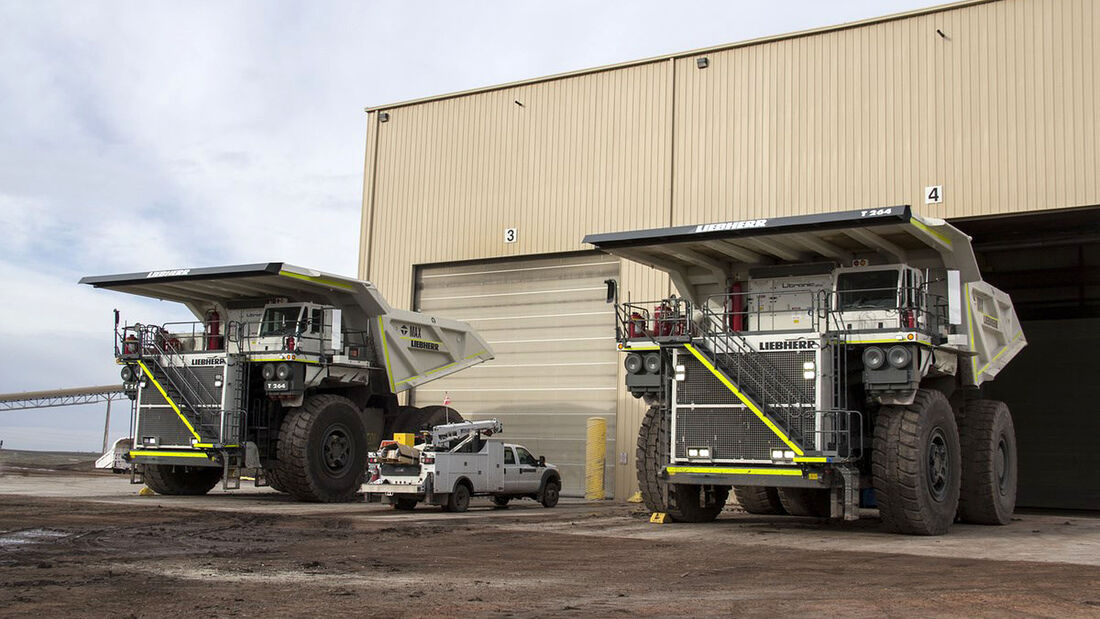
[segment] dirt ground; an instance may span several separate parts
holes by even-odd
[[[744,616],[809,615],[1100,616],[1100,519],[1092,515],[1024,514],[1007,527],[956,526],[950,535],[937,538],[900,537],[879,532],[872,513],[858,523],[829,523],[788,517],[760,518],[730,510],[708,525],[652,525],[637,505],[567,501],[548,511],[527,500],[501,511],[480,500],[465,514],[446,514],[430,507],[403,514],[374,504],[305,505],[263,488],[197,497],[143,497],[122,477],[69,471],[52,473],[0,470],[0,616],[296,616],[338,613],[371,616]]]

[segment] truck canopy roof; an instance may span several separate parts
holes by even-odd
[[[369,282],[279,262],[214,267],[173,269],[113,275],[83,277],[80,283],[146,297],[182,303],[193,309],[215,303],[223,305],[281,297],[293,302],[311,301],[350,310],[360,311],[372,317],[389,313],[390,307],[374,285]]]
[[[694,287],[700,285],[723,286],[739,264],[748,266],[831,261],[850,266],[855,259],[872,255],[891,263],[904,263],[919,267],[958,269],[963,282],[981,281],[980,272],[967,235],[943,220],[918,216],[908,205],[819,214],[722,222],[655,229],[587,235],[583,241],[609,253],[668,272],[683,295],[693,297]]]

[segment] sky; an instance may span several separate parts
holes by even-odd
[[[112,309],[119,308],[125,321],[160,322],[192,319],[183,307],[77,285],[83,275],[280,260],[354,277],[357,265],[367,107],[845,22],[940,4],[923,0],[738,0],[680,3],[651,1],[425,1],[383,2],[299,1],[140,2],[0,0],[0,205],[0,335],[5,353],[0,356],[0,393],[118,383],[112,355]],[[101,447],[105,406],[96,405],[0,413],[0,437],[4,448],[96,451]],[[128,406],[114,405],[111,439],[127,433]]]

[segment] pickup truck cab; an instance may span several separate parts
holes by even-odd
[[[557,467],[533,456],[529,450],[522,446],[484,437],[481,433],[473,432],[449,449],[429,444],[397,449],[392,442],[384,442],[381,449],[370,457],[369,481],[362,486],[367,502],[386,502],[398,509],[411,510],[420,502],[441,506],[448,511],[462,512],[468,508],[471,496],[489,496],[498,507],[504,507],[513,499],[530,498],[549,508],[557,504],[561,488],[561,479]]]

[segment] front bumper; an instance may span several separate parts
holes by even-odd
[[[826,488],[831,486],[832,476],[829,471],[818,467],[737,466],[675,465],[663,467],[662,476],[671,483],[694,485],[763,486],[790,487]]]

